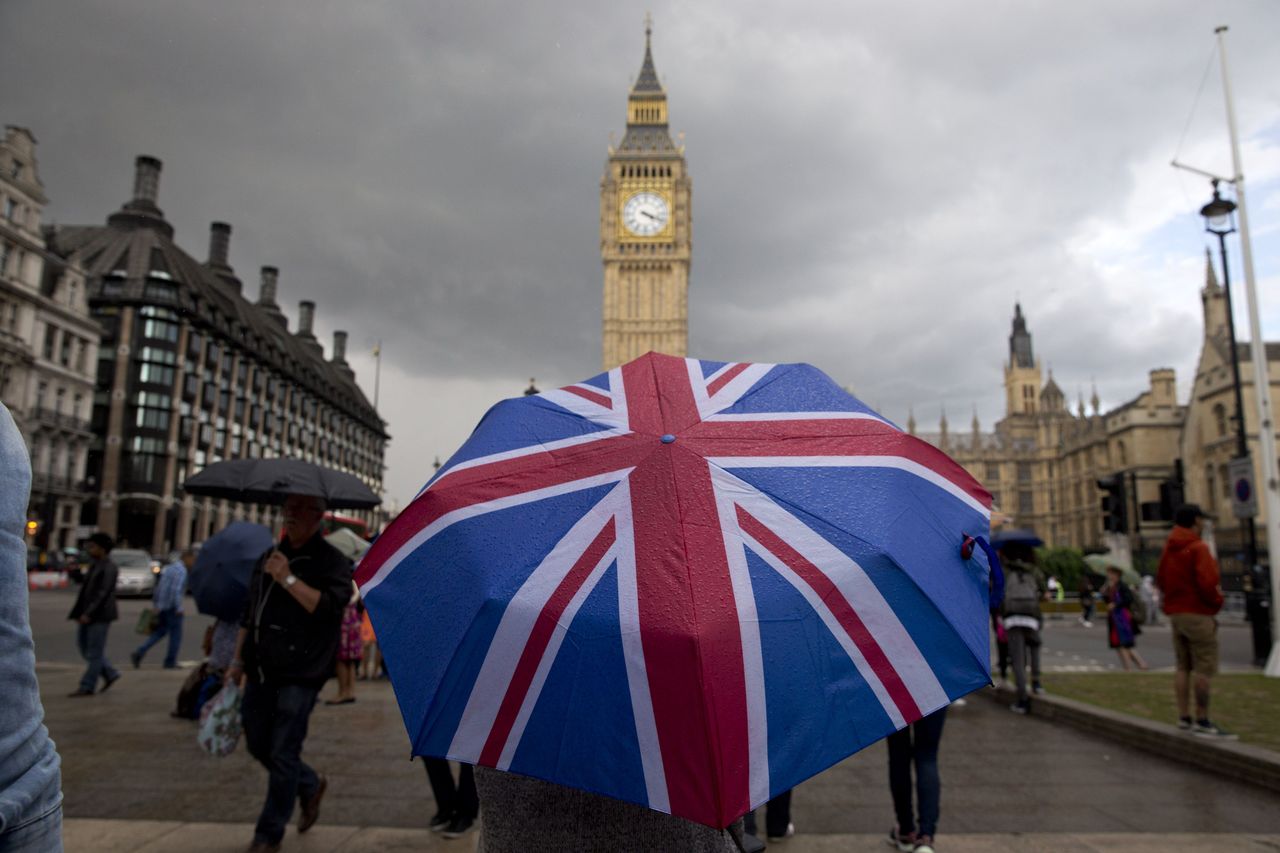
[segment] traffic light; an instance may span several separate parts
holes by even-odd
[[[1128,533],[1127,505],[1123,477],[1119,475],[1111,475],[1096,479],[1097,487],[1104,493],[1101,502],[1104,529],[1109,532],[1118,533]]]
[[[39,527],[39,522],[35,520],[28,520],[26,523],[26,532],[28,536],[33,537],[36,535]]]

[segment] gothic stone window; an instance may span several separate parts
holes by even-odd
[[[1213,415],[1217,431],[1219,437],[1227,435],[1227,426],[1226,411],[1224,405],[1220,403],[1213,406]]]

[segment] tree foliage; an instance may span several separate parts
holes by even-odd
[[[1074,591],[1078,586],[1080,578],[1087,568],[1083,558],[1083,553],[1080,549],[1066,546],[1054,546],[1037,548],[1037,556],[1041,569],[1046,577],[1054,576],[1061,582],[1068,593]]]

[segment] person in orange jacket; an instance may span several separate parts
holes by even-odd
[[[1218,667],[1218,648],[1216,616],[1224,601],[1217,562],[1201,537],[1204,518],[1209,518],[1195,503],[1177,507],[1174,516],[1174,526],[1164,546],[1158,566],[1156,582],[1162,593],[1162,609],[1170,618],[1172,638],[1176,657],[1175,690],[1179,718],[1178,727],[1200,736],[1222,739],[1236,739],[1209,719],[1210,681]],[[1194,720],[1189,714],[1189,688],[1193,688],[1196,714]]]

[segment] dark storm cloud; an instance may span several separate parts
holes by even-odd
[[[1040,355],[1071,398],[1094,377],[1110,404],[1139,392],[1149,366],[1176,365],[1184,383],[1197,346],[1201,240],[1192,226],[1171,258],[1146,258],[1133,212],[1164,179],[1212,46],[1213,25],[1227,22],[1244,132],[1274,125],[1280,64],[1269,41],[1280,25],[1280,6],[1255,3],[1145,3],[657,4],[653,55],[669,95],[673,131],[684,131],[695,193],[690,347],[705,356],[814,362],[900,421],[913,404],[924,428],[945,402],[954,429],[977,407],[986,425],[1002,413],[1001,369],[1014,299],[1022,299]],[[8,0],[0,9],[0,72],[8,82],[2,119],[34,130],[53,217],[68,223],[99,223],[129,195],[132,157],[147,152],[165,160],[159,199],[186,249],[203,258],[209,220],[233,222],[231,260],[252,295],[259,264],[279,264],[283,305],[316,299],[320,329],[349,329],[354,350],[381,338],[388,363],[382,392],[394,435],[389,483],[403,497],[425,478],[408,456],[420,442],[447,456],[487,393],[518,391],[529,374],[569,382],[598,369],[600,324],[599,187],[609,135],[623,131],[625,97],[643,51],[642,23],[634,8],[592,4],[226,2],[198,4]],[[1213,77],[1187,145],[1222,152],[1213,167],[1225,171],[1225,137]],[[1128,262],[1082,250],[1099,234],[1135,253]],[[1157,288],[1159,269],[1179,277]],[[1151,228],[1175,216],[1148,215]]]

